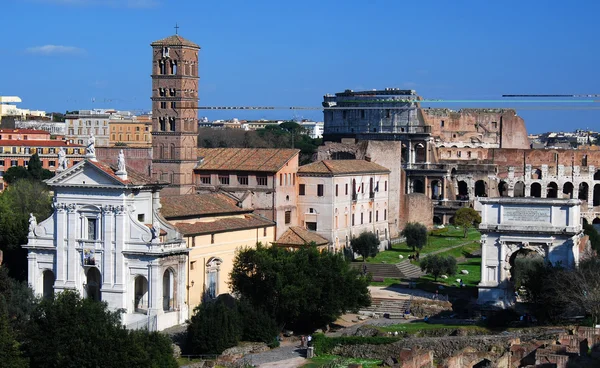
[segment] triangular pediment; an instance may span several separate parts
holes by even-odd
[[[65,185],[98,187],[99,186],[105,187],[126,186],[126,184],[121,181],[113,173],[108,171],[106,167],[101,167],[86,160],[85,160],[58,174],[45,182],[51,186],[61,186]]]

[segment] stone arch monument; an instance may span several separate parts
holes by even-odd
[[[504,308],[515,302],[515,292],[511,279],[512,260],[517,253],[523,251],[532,251],[553,264],[560,262],[567,267],[578,265],[582,232],[580,208],[581,201],[577,199],[523,198],[500,197],[498,198],[477,198],[481,206],[482,221],[480,225],[482,250],[481,278],[478,301],[482,304],[490,303]]]

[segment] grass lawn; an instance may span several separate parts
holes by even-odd
[[[439,235],[430,235],[428,238],[428,244],[421,250],[420,255],[421,257],[431,252],[451,247],[470,241],[480,240],[480,233],[475,229],[471,229],[468,234],[467,238],[464,238],[462,229],[449,226],[446,233]],[[400,243],[392,245],[392,249],[380,252],[379,252],[376,257],[366,259],[368,263],[382,263],[395,264],[407,259],[409,255],[414,254],[414,251],[404,243]],[[405,259],[400,259],[398,255],[402,255]]]
[[[400,280],[396,278],[384,278],[384,281],[382,282],[377,282],[371,281],[370,286],[377,286],[388,287],[397,284],[399,284],[401,280]]]
[[[350,364],[362,364],[363,368],[373,368],[377,367],[382,364],[382,360],[364,359],[348,358],[332,355],[321,355],[310,359],[310,362],[302,366],[304,368],[316,368],[325,366],[338,368],[346,368]]]
[[[424,330],[447,329],[454,329],[458,328],[467,329],[479,329],[486,330],[483,327],[474,325],[441,324],[434,323],[430,323],[419,321],[414,322],[399,324],[384,326],[375,326],[375,328],[383,332],[394,332],[396,331],[405,333],[410,335]]]

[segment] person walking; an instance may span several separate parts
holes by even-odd
[[[312,336],[310,335],[308,335],[307,340],[307,345],[308,347],[312,347]]]

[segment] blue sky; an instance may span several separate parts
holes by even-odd
[[[4,42],[0,46],[0,95],[19,96],[24,100],[20,107],[59,111],[89,108],[150,109],[151,42],[173,34],[175,22],[180,25],[179,34],[200,45],[200,106],[320,106],[324,94],[340,91],[392,87],[416,89],[423,98],[452,99],[496,99],[507,93],[600,94],[600,60],[598,16],[600,9],[599,1],[401,1],[397,0],[319,1],[89,0],[3,0],[1,27]],[[583,128],[599,129],[600,110],[523,110],[518,112],[526,121],[529,132]],[[321,111],[201,111],[199,115],[211,118],[291,118],[295,115],[322,120]],[[462,103],[439,105],[457,109],[463,107],[494,107],[511,105]]]

